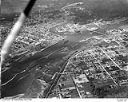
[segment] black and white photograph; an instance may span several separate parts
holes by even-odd
[[[0,64],[1,68],[1,76],[0,77],[1,87],[0,91],[1,99],[14,99],[70,99],[117,99],[118,102],[126,102],[128,97],[128,0],[0,0],[0,47],[1,55],[0,53],[1,60]],[[126,100],[119,100],[120,98]]]

